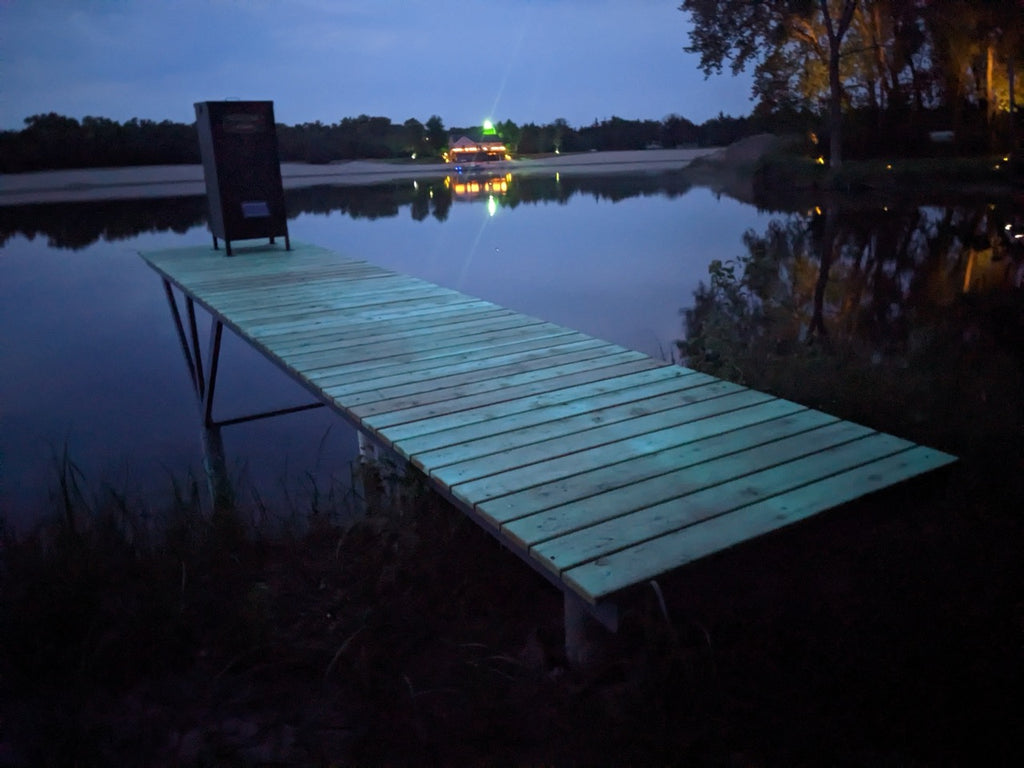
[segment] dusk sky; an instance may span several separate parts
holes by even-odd
[[[689,25],[676,0],[261,0],[0,0],[0,129],[20,129],[27,115],[55,112],[80,119],[87,115],[192,122],[194,102],[230,98],[274,100],[276,119],[286,125],[319,120],[327,124],[362,114],[388,117],[396,123],[439,115],[448,127],[478,124],[486,118],[543,124],[564,117],[574,128],[611,117],[659,120],[674,112],[698,123],[720,114],[740,116],[751,112],[749,77],[726,73],[704,80],[695,56],[684,53]]]

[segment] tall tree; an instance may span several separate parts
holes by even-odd
[[[725,62],[729,62],[734,75],[753,64],[764,80],[773,72],[789,84],[783,89],[793,91],[792,77],[809,76],[812,70],[805,66],[801,56],[811,56],[824,66],[828,77],[828,111],[830,135],[830,166],[835,169],[841,165],[843,83],[840,71],[843,41],[850,27],[858,0],[701,0],[684,0],[679,9],[691,17],[690,44],[684,50],[701,55],[700,67],[706,76],[721,72]]]
[[[833,19],[828,0],[819,0],[818,5],[825,22],[828,38],[828,63],[830,94],[829,103],[830,155],[830,167],[835,170],[841,166],[842,103],[843,90],[840,75],[840,58],[843,39],[850,26],[856,5],[856,0],[842,0],[837,18]]]
[[[438,156],[446,146],[448,138],[442,118],[436,115],[432,115],[425,124],[427,134],[426,139],[430,146],[430,152]]]

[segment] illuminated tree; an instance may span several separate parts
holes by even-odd
[[[1024,9],[1018,0],[946,0],[944,3],[928,3],[922,17],[932,41],[946,101],[953,109],[954,129],[960,129],[964,104],[984,106],[985,119],[990,132],[994,130],[994,122],[997,112],[1011,110],[1011,101],[1015,102],[1014,85],[1015,73],[1021,57],[1020,47],[1024,15]]]
[[[822,77],[822,67],[827,78],[830,143],[830,164],[833,169],[841,166],[841,143],[843,84],[840,67],[843,43],[858,5],[857,0],[764,0],[760,2],[745,0],[684,0],[679,10],[689,14],[692,24],[687,52],[701,54],[700,66],[706,76],[721,72],[724,63],[729,61],[734,75],[753,64],[761,81],[774,80],[776,91],[792,94],[794,87],[804,89],[804,99]]]

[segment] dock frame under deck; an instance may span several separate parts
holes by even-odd
[[[245,249],[229,260],[208,247],[189,247],[141,254],[160,275],[197,402],[202,429],[205,467],[215,508],[232,504],[220,429],[227,426],[327,406],[356,427],[363,455],[386,451],[422,473],[433,488],[564,593],[566,653],[572,663],[582,663],[588,655],[587,626],[591,618],[613,632],[618,628],[617,599],[625,589],[655,580],[665,572],[956,460],[952,456],[756,391],[662,361],[466,295],[313,246],[291,243],[291,251],[272,246]],[[225,325],[310,392],[316,402],[222,420],[213,417],[221,343]],[[202,348],[195,304],[210,312],[208,348]],[[183,295],[184,315],[175,296],[175,286]]]

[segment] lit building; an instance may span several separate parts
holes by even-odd
[[[457,164],[492,162],[510,159],[507,153],[507,149],[503,142],[491,128],[489,132],[486,128],[482,130],[460,130],[450,135],[448,152],[446,156],[447,162]]]

